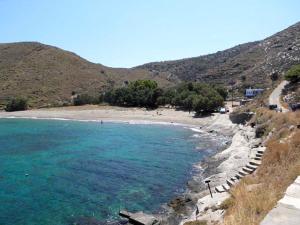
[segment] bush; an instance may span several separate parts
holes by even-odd
[[[223,88],[219,86],[203,84],[204,83],[194,83],[190,82],[188,83],[183,83],[169,90],[164,94],[165,98],[165,101],[169,100],[168,104],[174,105],[181,108],[189,111],[194,110],[198,114],[202,114],[209,113],[213,112],[223,105],[223,103],[227,95],[227,91]]]
[[[27,110],[28,108],[28,103],[26,99],[22,98],[15,98],[11,100],[7,103],[7,104],[5,108],[5,111],[11,112],[14,111],[18,111]]]
[[[228,208],[233,206],[234,202],[233,198],[231,197],[230,197],[226,199],[221,203],[219,208],[223,210],[227,210]]]
[[[73,100],[73,104],[76,106],[84,105],[89,104],[99,104],[101,101],[101,97],[103,96],[97,97],[91,96],[87,94],[80,94],[82,95],[77,95]]]
[[[155,81],[147,80],[137,80],[129,83],[127,87],[116,88],[105,93],[104,100],[112,105],[124,106],[153,108],[157,107],[157,99],[162,96],[163,90],[159,88]],[[164,101],[162,98],[160,101]]]
[[[210,85],[194,82],[182,83],[174,87],[164,90],[160,89],[155,81],[147,80],[137,80],[137,81],[129,83],[127,87],[123,87],[111,90],[105,93],[104,100],[105,101],[112,105],[154,108],[160,105],[165,105],[169,104],[188,111],[194,110],[198,114],[208,113],[213,112],[223,105],[224,100],[227,96],[227,91],[222,87],[214,85]]]
[[[256,138],[260,138],[266,135],[267,129],[267,124],[262,124],[258,126],[257,127],[255,131],[255,136]]]
[[[300,64],[293,66],[292,68],[288,70],[285,76],[285,79],[291,82],[291,83],[295,83],[299,81],[300,81]]]

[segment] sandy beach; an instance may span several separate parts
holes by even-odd
[[[84,106],[75,106],[55,108],[37,109],[24,111],[10,112],[0,111],[0,118],[25,118],[48,119],[64,119],[90,121],[117,122],[140,123],[157,123],[164,124],[187,125],[205,129],[218,129],[223,128],[225,132],[232,129],[233,124],[230,122],[228,114],[221,114],[217,113],[210,116],[198,118],[194,117],[194,113],[192,113],[165,108],[161,108],[154,110],[148,110],[141,108],[127,108],[108,106],[103,106],[88,105]]]

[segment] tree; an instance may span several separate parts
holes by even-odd
[[[244,82],[246,81],[246,76],[244,75],[241,76],[241,81]]]
[[[199,114],[203,113],[204,110],[206,106],[207,100],[206,98],[205,100],[205,97],[199,95],[193,99],[193,109],[196,113],[196,114],[200,115]]]
[[[273,82],[278,80],[279,76],[278,72],[273,72],[270,76],[270,78],[272,81]]]
[[[292,83],[298,83],[296,82],[300,81],[300,64],[293,66],[292,68],[288,70],[285,76],[285,79],[291,82]]]
[[[127,106],[132,106],[152,108],[162,105],[170,104],[179,108],[190,111],[195,110],[197,114],[212,112],[222,106],[227,94],[226,89],[220,86],[201,83],[191,82],[187,83],[183,82],[176,86],[164,90],[160,89],[155,81],[147,80],[137,80],[129,83],[127,87],[124,87],[113,89],[105,93],[104,98],[105,101],[112,105]]]
[[[23,98],[13,98],[15,99],[11,99],[7,104],[5,108],[5,111],[11,112],[12,111],[18,111],[27,110],[28,108],[28,103],[27,99]]]
[[[214,89],[222,96],[225,101],[228,95],[228,91],[223,87],[218,85],[219,86],[214,86]]]
[[[84,105],[89,104],[98,104],[100,101],[101,97],[100,95],[97,99],[97,97],[91,96],[87,94],[79,94],[81,95],[77,95],[73,100],[73,104],[76,106]]]
[[[107,92],[104,97],[104,100],[113,105],[126,106],[135,106],[142,107],[153,108],[157,106],[157,99],[163,94],[163,90],[159,88],[156,82],[151,80],[137,80],[129,83],[127,87],[124,87],[113,89]]]
[[[196,97],[196,95],[190,95],[185,99],[184,99],[183,103],[185,110],[186,108],[189,112],[190,113],[193,108],[193,102]]]

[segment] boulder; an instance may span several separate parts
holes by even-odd
[[[247,122],[251,119],[254,114],[253,112],[234,112],[230,114],[229,117],[232,122],[236,124],[246,124],[246,122]]]

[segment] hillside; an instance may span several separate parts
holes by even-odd
[[[121,85],[124,81],[140,79],[152,79],[157,81],[161,87],[183,81],[201,81],[228,85],[231,81],[235,82],[237,87],[256,86],[268,87],[271,82],[269,75],[277,71],[280,76],[294,64],[300,63],[300,22],[290,27],[263,40],[239,45],[229,49],[212,54],[186,59],[171,61],[149,63],[130,69],[112,68],[90,62],[73,53],[55,47],[33,42],[28,42],[4,44],[0,44],[0,108],[6,103],[9,98],[20,96],[28,98],[31,107],[60,106],[71,101],[72,92],[94,95],[111,87]]]
[[[261,41],[242,44],[224,51],[220,51],[216,53],[203,56],[172,61],[150,63],[136,67],[139,68],[146,69],[153,72],[166,72],[171,77],[182,80],[191,81],[195,80],[209,82],[227,84],[232,80],[241,85],[258,85],[265,86],[272,81],[267,77],[274,72],[278,72],[279,75],[289,69],[291,65],[296,64],[300,62],[300,21],[294,25]]]
[[[153,79],[157,81],[162,85],[167,85],[169,82],[159,74],[155,74],[142,69],[131,69],[111,68],[89,62],[73,53],[54,47],[38,43],[30,42],[20,43],[0,44],[0,105],[5,103],[11,97],[23,96],[29,99],[30,105],[34,107],[55,106],[59,106],[70,101],[72,92],[81,93],[88,93],[92,95],[104,90],[109,86],[116,85],[121,85],[125,80],[148,79]]]

